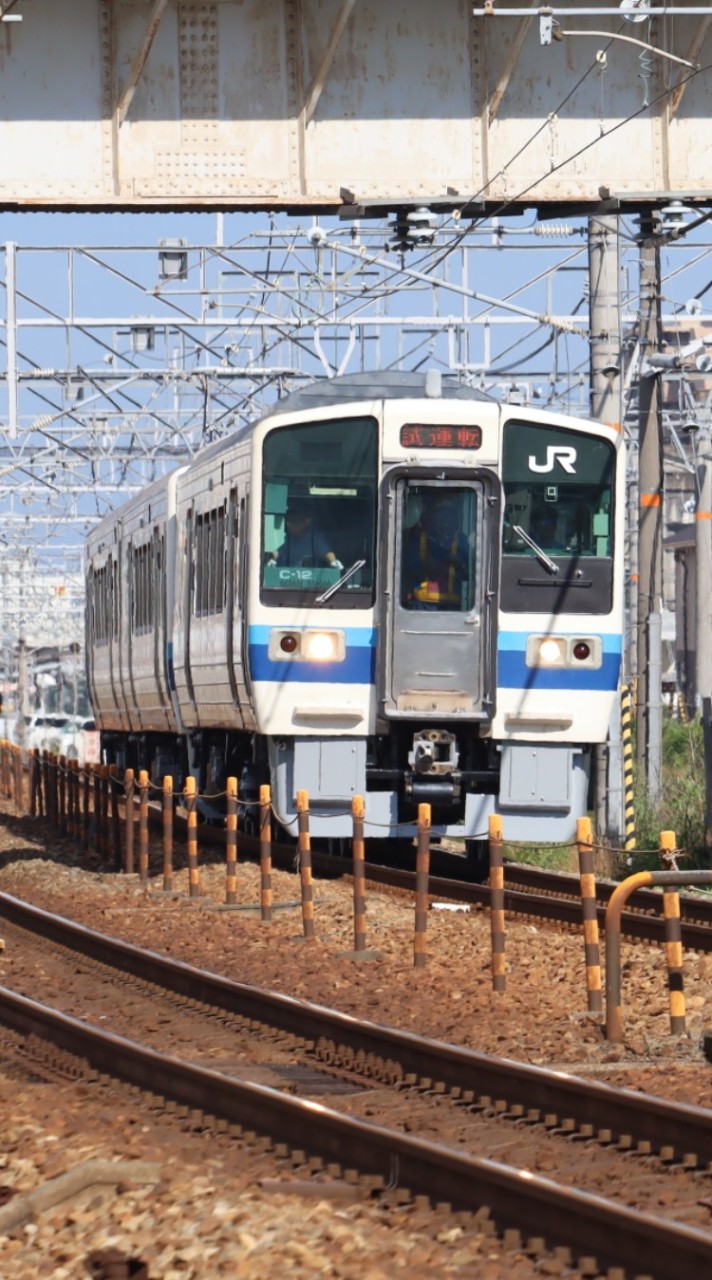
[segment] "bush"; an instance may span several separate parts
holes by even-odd
[[[663,729],[663,758],[661,791],[657,802],[650,801],[641,780],[636,779],[635,804],[637,850],[634,858],[633,869],[652,869],[660,866],[657,850],[661,830],[675,831],[677,847],[690,854],[684,863],[685,868],[710,867],[710,851],[705,845],[705,777],[703,736],[701,722],[696,720],[686,724],[680,721],[665,721]]]

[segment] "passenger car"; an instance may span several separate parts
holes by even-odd
[[[87,763],[98,763],[100,758],[100,736],[93,718],[79,718],[66,721],[59,732],[52,735],[49,741],[48,749],[71,760],[77,760],[80,765]]]

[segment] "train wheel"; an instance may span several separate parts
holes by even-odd
[[[487,840],[466,840],[465,844],[468,870],[468,878],[475,883],[484,883],[489,877],[489,846]]]

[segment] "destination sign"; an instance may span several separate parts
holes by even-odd
[[[482,429],[478,426],[434,424],[404,424],[400,431],[400,444],[406,448],[477,450],[482,446]]]

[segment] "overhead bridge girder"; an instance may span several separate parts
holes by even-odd
[[[712,53],[711,5],[665,6],[665,16],[626,25],[616,3],[552,9],[552,43],[543,44],[535,5],[475,5],[465,0],[229,0],[0,0],[0,208],[276,208],[320,211],[339,208],[346,188],[354,205],[395,207],[434,200],[455,208],[473,201],[487,208],[598,204],[601,187],[624,200],[631,193],[684,191],[704,195],[701,185],[712,169],[706,81],[697,69]]]

